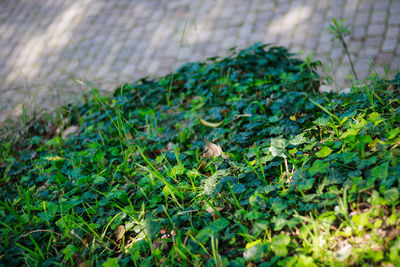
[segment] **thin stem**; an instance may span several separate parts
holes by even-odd
[[[359,80],[352,61],[349,53],[347,45],[344,39],[342,34],[340,33],[339,32],[339,36],[342,44],[345,50],[345,52],[347,56],[352,69],[352,71],[355,76],[356,80]]]

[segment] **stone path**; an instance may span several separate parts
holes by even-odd
[[[231,47],[245,48],[257,41],[291,47],[295,52],[305,51],[302,58],[311,53],[327,65],[321,72],[333,74],[342,85],[351,72],[349,63],[340,44],[332,41],[327,29],[332,17],[345,19],[353,33],[347,39],[357,72],[362,79],[368,74],[370,58],[382,69],[384,62],[392,74],[400,68],[400,0],[169,0],[0,0],[0,120],[5,118],[8,112],[19,112],[22,103],[26,106],[53,107],[77,97],[86,90],[75,79],[91,81],[102,90],[113,90],[118,84],[143,77],[164,75],[174,70],[184,62],[203,60],[209,56],[226,55]]]

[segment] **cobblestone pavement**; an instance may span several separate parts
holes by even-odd
[[[86,90],[74,79],[89,80],[102,90],[113,90],[118,84],[147,76],[153,77],[168,74],[185,62],[204,60],[207,56],[227,55],[230,47],[245,48],[256,42],[271,43],[290,47],[295,52],[305,51],[303,57],[312,52],[315,59],[319,59],[327,66],[320,72],[333,74],[342,85],[351,71],[349,63],[340,44],[332,41],[327,29],[332,17],[345,19],[353,33],[347,39],[359,78],[366,77],[370,68],[369,59],[373,60],[380,70],[384,62],[393,73],[400,68],[400,0],[169,0],[27,0],[0,0],[0,119],[5,117],[8,111],[18,112],[21,103],[27,106],[53,107],[77,97]]]

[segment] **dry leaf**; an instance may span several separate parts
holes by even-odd
[[[87,261],[83,261],[77,266],[80,267],[90,267],[90,263]]]
[[[113,234],[116,240],[117,241],[121,240],[123,237],[126,231],[125,230],[125,226],[123,225],[119,225],[116,229]]]
[[[389,242],[396,238],[396,237],[400,235],[400,228],[395,228],[391,230],[387,235],[385,242],[385,247],[387,247],[388,243],[389,245]]]
[[[62,134],[63,139],[64,139],[68,136],[72,134],[75,134],[79,129],[79,127],[74,125],[68,127],[66,127],[68,128],[64,130]]]
[[[215,158],[221,155],[225,160],[226,158],[227,160],[228,156],[224,154],[220,146],[210,142],[207,140],[206,139],[205,149],[205,153],[203,153],[203,157],[206,158]]]
[[[219,126],[224,122],[222,121],[217,123],[213,123],[206,121],[201,118],[200,117],[200,122],[204,125],[208,127],[209,127],[215,128]]]
[[[127,141],[131,141],[133,139],[133,135],[132,137],[131,133],[128,132],[127,136],[126,134],[126,139]]]
[[[163,240],[155,240],[152,242],[153,248],[154,250],[158,250],[157,249],[162,247],[162,245],[164,245],[164,249],[168,249],[168,244]]]
[[[173,143],[172,142],[168,142],[167,146],[161,149],[162,150],[160,151],[164,153],[173,149]]]
[[[214,209],[206,203],[205,202],[206,210],[208,213],[215,213]],[[215,208],[218,212],[223,210],[223,208],[221,207],[215,207]]]
[[[206,208],[206,210],[207,212],[212,214],[213,221],[217,220],[219,217],[218,215],[213,208],[206,203],[205,202]],[[215,207],[215,208],[218,212],[224,209],[220,207]]]
[[[271,103],[272,104],[274,96],[272,93],[271,96],[266,99],[266,107],[270,107]]]
[[[393,85],[394,84],[390,84],[387,89],[387,90],[394,91],[395,89]]]

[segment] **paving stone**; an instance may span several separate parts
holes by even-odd
[[[236,37],[232,35],[233,36],[229,36],[223,40],[221,44],[221,48],[224,50],[227,50],[235,46],[236,42],[234,41],[236,41]],[[259,39],[262,39],[262,35],[261,33],[261,38]]]
[[[331,55],[336,68],[349,64],[338,41],[332,42],[326,27],[332,23],[330,15],[347,19],[346,23],[351,23],[352,36],[345,37],[357,66],[365,73],[365,61],[361,61],[368,55],[381,61],[396,60],[400,48],[397,42],[400,26],[400,18],[397,14],[400,9],[400,2],[396,0],[286,0],[272,1],[254,0],[204,1],[158,0],[146,1],[144,5],[134,1],[114,1],[100,0],[79,2],[79,9],[72,9],[75,1],[58,1],[42,0],[53,4],[36,5],[29,1],[0,1],[0,34],[2,38],[0,42],[0,92],[5,87],[24,87],[28,80],[32,91],[45,96],[39,85],[42,81],[37,78],[22,77],[26,72],[54,81],[54,88],[63,88],[63,93],[76,92],[76,86],[68,81],[68,74],[83,75],[99,84],[133,80],[144,76],[166,74],[177,68],[175,62],[180,48],[179,63],[204,59],[206,56],[227,55],[229,47],[236,46],[245,48],[256,41],[269,42],[290,46],[295,51],[313,52],[326,63],[330,62],[324,55]],[[186,20],[187,24],[184,42],[180,41]],[[22,101],[15,92],[15,101]],[[387,52],[393,53],[393,58],[388,57]],[[308,15],[307,7],[312,11]]]
[[[373,1],[366,0],[362,0],[359,5],[358,8],[359,11],[371,12],[369,11],[372,9],[373,5]]]
[[[391,3],[391,0],[379,0],[374,3],[374,7],[373,8],[375,12],[378,11],[387,10]]]
[[[375,59],[377,54],[378,54],[379,50],[379,48],[367,47],[369,48],[364,49],[363,53],[360,54],[360,56],[365,56],[369,57],[373,59]]]
[[[397,56],[393,58],[390,68],[393,73],[397,73],[400,72],[400,56]]]
[[[365,47],[372,48],[379,48],[383,40],[382,36],[377,36],[379,37],[367,37],[364,43]]]
[[[382,45],[382,51],[384,52],[388,52],[395,51],[396,46],[398,42],[397,41],[396,39],[385,39]]]
[[[337,83],[342,86],[343,86],[345,82],[348,78],[349,76],[353,76],[353,74],[350,65],[340,65],[338,69],[336,70],[335,74]]]
[[[393,26],[389,26],[389,27],[386,32],[386,38],[394,38],[394,39],[398,37],[400,32],[400,27]]]
[[[310,53],[314,51],[317,46],[318,42],[318,38],[308,38],[303,47],[305,51]]]
[[[387,20],[388,14],[389,13],[385,10],[380,10],[382,11],[377,11],[372,13],[371,22],[371,23],[375,24],[379,24],[383,23]]]
[[[366,26],[368,23],[370,19],[370,12],[366,11],[359,11],[361,12],[357,13],[355,20],[355,26]]]
[[[338,59],[342,58],[343,54],[343,48],[341,47],[334,47],[332,50],[331,55],[332,59]]]
[[[345,3],[344,7],[345,11],[346,9],[351,10],[354,12],[358,7],[359,5],[360,0],[347,0]]]
[[[367,30],[368,36],[380,36],[384,34],[385,30],[385,24],[371,24],[368,28],[368,32]]]
[[[391,25],[400,25],[400,16],[398,15],[398,11],[397,13],[391,13],[389,18],[388,20],[388,24]]]
[[[382,52],[384,53],[380,53],[377,55],[376,62],[374,62],[378,65],[389,64],[391,63],[394,55],[393,52]]]
[[[394,14],[399,12],[397,11],[400,10],[400,2],[396,0],[393,0],[389,8],[390,12]]]
[[[367,75],[369,71],[370,67],[369,59],[365,57],[361,57],[355,62],[354,66],[357,73],[359,77],[359,78],[364,79]]]
[[[352,38],[356,40],[363,39],[367,36],[367,34],[366,27],[364,26],[357,26],[353,29],[352,34]]]
[[[348,44],[348,48],[349,52],[355,53],[360,51],[360,50],[362,46],[362,42],[360,41],[353,41]]]

